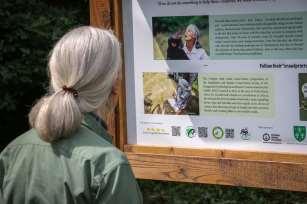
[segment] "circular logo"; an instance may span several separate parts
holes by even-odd
[[[214,127],[212,130],[212,134],[216,139],[220,139],[224,136],[224,132],[222,128],[220,127]]]
[[[191,127],[187,127],[185,131],[187,137],[192,138],[196,135],[196,130],[194,128],[190,126]]]
[[[264,133],[263,136],[263,140],[267,142],[268,141],[270,140],[270,134],[268,133]]]

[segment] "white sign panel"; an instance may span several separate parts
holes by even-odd
[[[141,145],[183,147],[188,148],[210,148],[259,151],[307,153],[306,127],[307,123],[307,1],[302,0],[143,0],[123,1],[126,78],[127,117],[128,127],[128,143]]]

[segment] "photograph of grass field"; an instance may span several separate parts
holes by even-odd
[[[155,114],[178,115],[199,115],[199,107],[198,84],[198,73],[177,73],[147,72],[143,74],[143,82],[144,104],[144,114]]]
[[[209,25],[208,16],[167,16],[163,17],[152,17],[153,35],[153,44],[154,54],[153,58],[156,60],[192,60],[196,58],[188,56],[184,57],[185,54],[180,54],[186,45],[188,39],[187,36],[187,31],[192,25],[195,27],[197,36],[195,36],[196,40],[194,47],[201,49],[207,57],[210,55],[209,38]],[[177,49],[175,54],[177,57],[173,58],[169,56],[169,51],[172,44]],[[201,50],[195,49],[199,52]],[[179,54],[182,57],[178,57]]]

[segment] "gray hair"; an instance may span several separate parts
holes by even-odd
[[[191,24],[187,26],[186,31],[186,32],[189,31],[193,33],[196,37],[196,40],[198,40],[200,36],[200,32],[197,26],[193,24]]]
[[[202,47],[199,41],[200,35],[200,31],[196,25],[192,24],[191,24],[187,26],[186,31],[186,32],[189,31],[193,33],[196,37],[195,48],[197,49],[202,48]]]
[[[121,62],[120,49],[120,45],[117,39],[110,31],[88,26],[84,26],[72,30],[63,36],[56,44],[51,53],[49,61],[50,85],[50,92],[37,103],[32,109],[29,115],[29,121],[31,126],[37,130],[41,138],[48,142],[52,142],[64,137],[68,137],[79,129],[84,113],[95,111],[99,107],[107,105],[112,88],[117,78]],[[67,91],[66,86],[77,92],[77,96],[70,91]]]

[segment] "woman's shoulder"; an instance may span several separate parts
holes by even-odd
[[[50,143],[45,142],[39,138],[38,134],[36,130],[32,128],[32,129],[29,130],[15,138],[14,140],[10,142],[4,150],[11,149],[18,147],[29,146],[50,146]]]
[[[81,157],[85,159],[90,160],[95,163],[100,160],[107,161],[127,162],[127,160],[123,153],[119,150],[111,143],[105,138],[110,136],[106,135],[100,135],[89,129],[87,127],[81,126],[78,132],[70,138],[64,139],[55,144],[54,147],[57,151],[61,151],[64,153],[68,153],[74,157]],[[102,134],[107,134],[106,132]]]
[[[128,160],[123,152],[116,148],[115,146],[105,139],[105,136],[99,135],[94,132],[86,127],[82,126],[80,129],[73,137],[66,140],[65,139],[58,143],[54,147],[59,154],[74,161],[79,161],[82,165],[86,161],[90,162],[92,167],[97,171],[102,172],[106,172],[114,167],[122,165],[129,164]]]
[[[93,163],[98,163],[102,161],[113,161],[119,163],[126,163],[128,162],[124,154],[119,150],[115,146],[104,138],[108,136],[101,136],[86,127],[83,126],[73,135],[67,138],[62,139],[52,144],[44,141],[40,138],[36,130],[32,129],[19,136],[8,145],[2,152],[2,154],[10,155],[11,154],[16,154],[19,152],[27,152],[29,159],[32,153],[34,154],[33,157],[43,157],[47,155],[52,158],[60,157],[66,160],[71,160],[84,162],[85,161],[89,161]],[[39,154],[40,151],[43,154]]]

